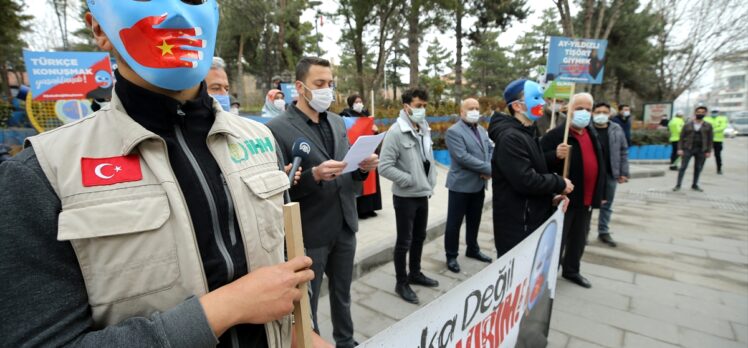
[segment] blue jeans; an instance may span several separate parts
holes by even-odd
[[[609,234],[609,225],[613,211],[612,208],[613,203],[617,186],[617,178],[613,178],[612,176],[608,176],[605,187],[606,193],[607,202],[604,204],[602,204],[599,210],[598,229],[598,234]]]

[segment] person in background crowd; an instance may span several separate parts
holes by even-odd
[[[313,279],[311,258],[301,257],[284,262],[282,192],[289,187],[289,179],[279,168],[272,133],[263,125],[230,115],[209,95],[205,79],[211,67],[219,19],[218,4],[213,0],[193,4],[177,1],[132,3],[89,0],[85,20],[99,49],[111,52],[118,64],[112,105],[79,122],[31,137],[22,153],[0,165],[0,293],[0,312],[5,316],[0,330],[0,346],[91,347],[290,347],[293,321],[289,314],[301,296],[297,285]],[[235,150],[247,138],[268,150],[235,162]],[[148,34],[152,18],[162,18],[158,31],[165,33],[167,42]],[[242,179],[261,180],[262,196]],[[195,49],[167,51],[166,43],[171,42]],[[178,36],[195,31],[202,29],[199,41]],[[188,55],[184,52],[201,52],[188,62],[177,59]],[[158,68],[147,68],[137,62],[149,61]],[[123,23],[136,23],[134,28],[123,27]]]
[[[211,68],[205,78],[206,83],[209,95],[218,101],[224,111],[230,111],[231,108],[230,103],[230,98],[229,94],[230,88],[229,81],[225,69],[226,65],[223,59],[219,57],[213,57]]]
[[[695,109],[695,118],[687,123],[686,123],[681,132],[680,141],[678,145],[678,155],[682,157],[680,169],[678,175],[677,185],[673,189],[673,191],[679,191],[689,163],[692,157],[695,159],[692,189],[699,192],[703,192],[698,183],[700,174],[703,168],[706,158],[710,157],[713,147],[713,130],[712,125],[704,121],[708,111],[705,106],[700,106]]]
[[[272,77],[272,87],[273,89],[282,90],[281,86],[282,82],[282,78],[279,76],[277,75]]]
[[[562,276],[569,281],[586,288],[590,288],[591,284],[580,272],[580,262],[584,252],[589,229],[591,210],[595,208],[600,208],[602,202],[606,199],[605,194],[606,176],[605,163],[597,132],[591,124],[591,114],[594,102],[592,96],[587,93],[581,93],[573,96],[569,104],[572,119],[569,131],[569,143],[572,147],[568,178],[580,188],[569,194],[570,203],[569,208],[565,214],[562,244],[563,253],[562,262],[563,271]],[[545,153],[553,153],[559,144],[563,142],[565,127],[559,126],[548,133],[540,140]],[[563,173],[564,161],[560,158],[553,167],[556,173]]]
[[[631,107],[626,104],[619,104],[619,114],[612,118],[612,121],[620,125],[624,132],[626,138],[627,144],[630,148],[631,144],[631,130],[632,126]]]
[[[672,149],[670,161],[670,165],[669,169],[674,171],[678,170],[678,166],[676,165],[676,161],[679,157],[678,152],[678,144],[680,140],[681,132],[685,123],[684,118],[684,112],[678,110],[675,115],[668,123],[668,128],[670,135],[669,140],[671,144]]]
[[[312,285],[311,307],[315,328],[319,333],[318,304],[323,275],[327,275],[330,301],[333,334],[337,347],[355,347],[354,330],[351,314],[351,290],[358,225],[355,202],[355,190],[356,182],[364,181],[371,170],[376,168],[379,162],[377,154],[373,154],[359,164],[357,170],[343,174],[346,164],[343,160],[348,152],[349,146],[344,120],[328,110],[334,99],[332,66],[329,61],[315,57],[304,57],[297,63],[295,88],[299,96],[298,102],[280,115],[271,119],[267,124],[278,142],[279,152],[287,163],[291,161],[293,144],[301,137],[307,138],[312,146],[309,156],[300,163],[303,169],[297,185],[292,186],[289,192],[291,200],[300,204],[304,243],[307,254],[314,262],[312,266],[315,275]]]
[[[454,273],[460,273],[460,267],[457,259],[459,248],[459,237],[463,219],[465,219],[466,232],[465,236],[467,247],[465,255],[478,261],[490,263],[492,259],[481,252],[477,239],[485,197],[485,191],[488,187],[487,182],[491,177],[491,157],[493,153],[493,146],[485,129],[479,124],[480,118],[480,105],[477,99],[469,98],[463,101],[460,110],[460,120],[450,127],[446,133],[446,143],[451,159],[446,185],[449,190],[448,207],[445,236],[445,247],[447,268]]]
[[[234,93],[230,95],[230,108],[229,112],[236,115],[239,115],[239,112],[241,105],[236,94],[237,93]]]
[[[612,207],[618,183],[619,185],[627,182],[629,178],[628,147],[623,130],[618,124],[610,122],[611,110],[610,105],[604,102],[600,102],[595,105],[593,112],[593,123],[596,130],[603,154],[603,162],[606,170],[607,176],[605,188],[605,196],[606,200],[602,202],[599,212],[598,221],[598,240],[612,247],[617,247],[616,242],[612,239],[609,228],[611,216],[613,212]]]
[[[436,170],[432,147],[431,130],[426,119],[426,107],[428,103],[428,91],[418,88],[406,90],[401,96],[403,107],[397,120],[388,131],[383,141],[379,170],[382,176],[392,181],[393,200],[396,219],[397,238],[394,253],[394,262],[396,273],[396,293],[407,302],[418,304],[419,300],[417,295],[409,285],[419,285],[429,287],[437,287],[439,282],[428,277],[421,272],[421,258],[428,220],[429,202],[436,184]],[[409,253],[409,264],[405,261]],[[410,272],[405,271],[408,267]]]
[[[366,110],[365,104],[362,98],[358,94],[353,94],[347,98],[346,102],[347,102],[348,107],[341,112],[340,116],[357,117],[367,117],[372,116],[367,108]]]
[[[539,119],[535,122],[538,131],[538,135],[542,137],[550,130],[558,126],[566,123],[566,116],[565,111],[561,110],[566,107],[566,102],[563,100],[557,99],[555,104],[556,118],[556,123],[552,125],[551,124],[552,115],[554,106],[552,99],[546,99],[546,106],[544,109],[544,115]]]
[[[717,174],[722,175],[723,173],[722,169],[723,167],[722,154],[724,139],[724,132],[730,124],[727,116],[720,113],[718,109],[715,108],[711,113],[711,115],[704,118],[704,121],[710,124],[713,130],[713,142],[714,156],[716,160]]]
[[[271,118],[275,117],[283,113],[286,109],[285,97],[282,91],[275,89],[271,89],[273,90],[268,91],[262,111],[262,117]]]
[[[492,116],[488,133],[496,145],[491,161],[492,173],[494,239],[498,258],[507,253],[546,221],[554,212],[554,207],[566,199],[563,195],[571,194],[575,187],[571,181],[551,172],[548,166],[549,162],[555,164],[557,159],[565,158],[569,146],[562,144],[557,145],[557,154],[545,155],[536,136],[536,127],[533,122],[542,117],[542,111],[537,110],[537,105],[542,105],[540,86],[532,81],[521,79],[510,83],[504,90],[504,98],[508,104],[509,115],[497,112]]]
[[[379,179],[379,173],[375,171],[374,176],[376,193],[363,195],[363,189],[357,198],[357,211],[360,219],[365,219],[377,216],[376,210],[377,211],[382,209],[381,189]],[[342,111],[340,115],[344,117],[369,117],[374,118],[364,106],[365,105],[363,100],[359,95],[355,94],[347,97],[347,102],[348,108]],[[378,134],[378,128],[374,123],[371,130],[373,134]],[[371,178],[367,178],[367,180],[372,180]]]

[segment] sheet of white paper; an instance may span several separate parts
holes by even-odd
[[[376,149],[383,139],[386,133],[381,133],[377,135],[367,136],[360,136],[357,140],[351,147],[342,161],[348,164],[342,173],[347,173],[352,172],[358,169],[361,162],[365,160],[374,153]]]

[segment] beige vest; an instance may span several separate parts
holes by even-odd
[[[117,96],[113,95],[111,105],[80,121],[60,127],[28,139],[33,146],[42,169],[61,201],[62,210],[58,222],[58,240],[72,242],[83,275],[96,328],[102,328],[136,316],[145,316],[172,308],[189,297],[203,295],[209,290],[188,208],[170,165],[165,142],[158,136],[142,127],[128,116]],[[287,177],[279,168],[275,150],[276,144],[270,131],[265,126],[220,110],[207,138],[207,145],[225,177],[234,205],[250,270],[284,262],[283,200],[282,193],[290,186]],[[132,154],[139,156],[143,180],[103,186],[84,187],[82,181],[81,158],[109,158]],[[291,317],[265,324],[270,347],[290,347]],[[221,110],[218,103],[214,101],[214,109]]]

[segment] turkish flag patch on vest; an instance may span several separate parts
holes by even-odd
[[[81,158],[82,182],[84,187],[103,186],[120,183],[138,181],[142,180],[142,174],[139,156],[135,155],[129,155],[127,156],[122,156],[106,158]]]

